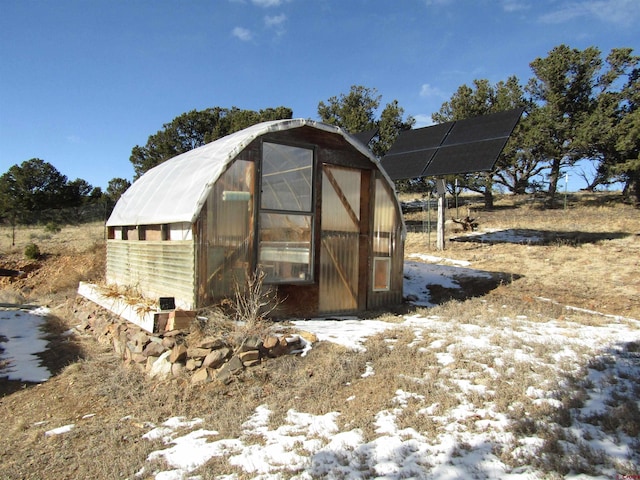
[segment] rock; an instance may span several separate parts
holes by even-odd
[[[254,363],[257,361],[259,361],[260,357],[260,352],[257,350],[252,350],[250,351],[243,352],[238,355],[238,356],[244,366],[249,366],[248,363],[256,364]]]
[[[127,342],[127,347],[132,353],[141,354],[143,350],[143,349],[142,345],[137,344],[134,342]]]
[[[192,371],[196,370],[200,366],[202,362],[201,361],[197,361],[193,359],[189,358],[190,359],[187,359],[185,367],[187,371]]]
[[[279,338],[276,336],[268,336],[263,342],[263,347],[268,350],[270,350],[276,347],[279,343]]]
[[[149,341],[149,336],[145,333],[141,331],[139,331],[139,332],[132,336],[131,340],[137,345],[139,345],[143,347],[144,348],[150,340]]]
[[[192,384],[196,384],[205,383],[211,381],[211,377],[210,376],[209,371],[206,367],[202,367],[192,375],[191,382]]]
[[[187,351],[187,356],[191,358],[197,359],[201,359],[206,357],[212,351],[209,349],[200,348],[194,347],[190,347]]]
[[[220,367],[224,363],[231,353],[231,351],[227,348],[220,348],[213,351],[204,358],[202,365],[204,367],[216,369]]]
[[[185,361],[187,357],[187,348],[183,345],[179,345],[171,349],[171,353],[169,359],[170,363],[174,363],[181,362]]]
[[[171,367],[171,373],[173,377],[179,377],[183,375],[185,371],[185,365],[181,363],[173,363]]]
[[[134,353],[132,352],[131,356],[131,360],[134,362],[139,364],[147,362],[147,357],[140,353]]]
[[[170,349],[171,349],[176,345],[176,341],[174,337],[166,337],[162,339],[162,344],[165,348]]]
[[[267,350],[267,355],[272,358],[275,358],[284,355],[288,353],[288,345],[287,340],[283,337],[272,337],[278,342],[275,345]]]
[[[239,351],[243,352],[251,350],[259,350],[263,345],[262,340],[257,336],[253,335],[244,339],[241,345]]]
[[[244,368],[243,364],[238,355],[234,356],[226,363],[219,369],[216,375],[219,380],[227,385],[232,380],[232,376],[242,371]]]
[[[158,356],[162,355],[165,351],[166,350],[164,346],[160,343],[155,343],[157,342],[150,341],[146,346],[143,351],[143,355],[148,356]]]
[[[304,331],[300,331],[299,333],[298,331],[299,336],[301,337],[308,342],[313,343],[317,342],[318,340],[317,336],[311,332]]]
[[[211,350],[225,347],[229,346],[222,339],[211,337],[205,337],[199,341],[194,345],[196,348],[211,349]]]
[[[163,333],[163,336],[166,337],[174,337],[179,335],[183,333],[182,330],[178,329],[174,329],[176,330],[167,331]]]
[[[166,350],[152,365],[149,375],[153,378],[157,377],[161,378],[166,377],[171,374],[172,364],[167,360],[171,352]]]

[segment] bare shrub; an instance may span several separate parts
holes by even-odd
[[[264,280],[267,274],[263,271],[259,270],[247,276],[245,285],[235,284],[233,300],[224,302],[225,306],[229,307],[235,320],[244,323],[246,334],[262,334],[266,332],[270,329],[271,323],[265,318],[276,309],[279,303],[275,292],[269,287],[264,287]]]

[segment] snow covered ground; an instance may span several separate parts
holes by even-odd
[[[45,381],[50,377],[50,372],[40,364],[40,360],[36,354],[45,350],[47,342],[43,337],[40,327],[44,322],[48,311],[45,307],[31,310],[0,309],[0,335],[1,339],[0,346],[0,362],[4,363],[4,368],[0,369],[0,377],[6,377],[10,380],[19,380],[37,383]]]
[[[497,305],[491,322],[457,323],[428,314],[404,316],[398,324],[374,320],[308,320],[295,322],[300,328],[315,333],[320,341],[338,342],[357,352],[366,349],[366,338],[391,328],[405,327],[411,330],[416,350],[435,355],[443,379],[435,378],[437,387],[454,392],[458,402],[449,406],[428,402],[418,387],[428,379],[415,377],[406,383],[417,387],[397,390],[388,401],[388,407],[370,416],[375,438],[366,438],[362,428],[341,426],[339,410],[321,415],[290,409],[284,422],[277,427],[270,424],[271,406],[260,404],[244,423],[240,438],[224,438],[202,418],[168,418],[158,425],[148,424],[143,440],[161,439],[163,447],[150,453],[146,463],[140,466],[138,477],[160,480],[197,479],[196,470],[214,457],[223,457],[243,473],[241,478],[270,479],[363,479],[367,478],[398,479],[409,478],[424,479],[497,478],[518,480],[544,477],[543,472],[525,460],[537,455],[548,440],[533,432],[514,433],[508,414],[497,406],[500,400],[495,380],[510,381],[523,366],[541,373],[522,390],[532,406],[551,410],[562,407],[558,385],[546,378],[544,372],[582,372],[580,384],[587,396],[573,408],[570,424],[563,426],[562,447],[575,466],[581,461],[595,463],[578,474],[569,471],[563,478],[639,478],[640,440],[618,428],[606,429],[597,426],[597,419],[616,408],[616,400],[633,397],[637,413],[640,369],[640,321],[602,316],[588,325],[572,322],[570,308],[563,318],[506,317]],[[406,263],[405,296],[412,295],[417,305],[430,305],[426,284],[435,283],[455,289],[452,273],[472,274],[471,265],[435,257],[424,257]],[[435,435],[401,424],[401,418],[410,405],[436,425]],[[46,435],[63,435],[78,425],[62,425],[47,431]],[[216,471],[216,479],[229,480],[239,478],[238,474]],[[363,377],[376,376],[375,364],[369,363]],[[355,391],[347,402],[358,402],[362,393]],[[158,459],[166,462],[166,468],[157,471]],[[565,388],[573,388],[567,378]],[[507,411],[520,407],[510,404]]]
[[[513,468],[506,464],[502,455],[523,456],[534,454],[546,441],[534,435],[517,438],[510,430],[507,416],[493,408],[494,402],[476,403],[477,396],[491,396],[481,382],[474,382],[473,371],[457,368],[447,373],[452,383],[458,385],[459,404],[443,412],[438,404],[421,404],[421,411],[441,426],[439,434],[432,438],[415,429],[398,426],[398,420],[409,402],[423,403],[424,396],[408,390],[397,390],[389,401],[390,407],[379,412],[371,418],[377,437],[366,442],[360,428],[341,429],[338,425],[340,411],[319,415],[289,410],[285,423],[275,428],[269,426],[270,405],[260,405],[244,424],[244,435],[240,438],[219,438],[218,432],[204,425],[201,419],[169,418],[162,425],[150,426],[144,438],[161,438],[166,446],[150,454],[149,459],[164,459],[170,468],[160,472],[150,472],[143,465],[140,476],[154,474],[157,480],[192,478],[189,474],[214,457],[226,457],[230,464],[239,467],[253,479],[367,478],[399,479],[408,478],[450,479],[471,478],[531,479],[539,477],[540,472],[529,466]],[[631,340],[640,341],[640,332],[626,323],[613,322],[604,326],[584,327],[567,322],[501,318],[501,334],[523,340],[525,345],[540,344],[548,346],[549,357],[559,364],[578,363],[586,350],[598,353],[601,364],[590,369],[585,382],[591,385],[588,398],[575,414],[576,420],[569,428],[576,439],[574,449],[593,452],[585,455],[585,461],[603,461],[602,466],[592,466],[598,474],[567,474],[565,478],[625,478],[618,471],[636,471],[640,458],[637,439],[619,432],[606,433],[595,427],[590,419],[604,411],[625,378],[638,378],[640,370],[639,354],[624,354],[622,345]],[[496,326],[458,325],[458,343],[442,348],[444,339],[450,339],[451,324],[436,317],[416,316],[405,317],[403,324],[413,330],[416,338],[429,335],[443,372],[454,363],[455,349],[462,346],[479,358],[492,358],[495,366],[531,362],[532,368],[553,367],[531,349],[512,351],[494,345],[492,339],[496,334]],[[371,320],[299,322],[302,328],[316,332],[320,340],[339,341],[349,348],[363,349],[365,338],[393,325]],[[535,404],[552,408],[560,404],[555,391],[546,390],[544,382],[527,386],[526,394]],[[375,375],[375,368],[370,365],[364,375]],[[485,364],[485,374],[491,375],[494,368]],[[237,476],[220,474],[219,479],[233,479]],[[359,401],[357,391],[348,401]]]

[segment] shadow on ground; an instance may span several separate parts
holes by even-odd
[[[600,232],[562,231],[550,231],[535,229],[508,229],[482,233],[476,233],[450,238],[450,241],[461,242],[486,243],[490,244],[503,243],[508,243],[534,245],[551,245],[556,244],[573,245],[577,245],[624,238],[631,235],[629,232]]]
[[[494,272],[485,272],[489,275],[483,276],[476,276],[456,275],[452,277],[459,286],[455,288],[448,288],[438,284],[428,285],[427,288],[429,290],[430,302],[434,304],[441,304],[453,300],[461,301],[470,298],[484,296],[499,286],[508,284],[522,277],[521,276],[508,273]]]

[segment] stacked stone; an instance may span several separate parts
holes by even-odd
[[[189,375],[193,384],[217,381],[227,384],[233,381],[234,377],[245,369],[258,365],[267,359],[302,352],[306,342],[316,341],[312,334],[298,335],[270,335],[263,339],[258,336],[246,336],[239,345],[233,345],[228,339],[209,336],[204,337],[193,335],[184,330],[175,330],[159,334],[153,334],[145,331],[136,325],[125,321],[90,303],[80,301],[76,314],[81,320],[78,330],[92,334],[100,343],[108,345],[128,364],[140,365],[153,378],[177,377]],[[88,312],[87,306],[94,308]]]

